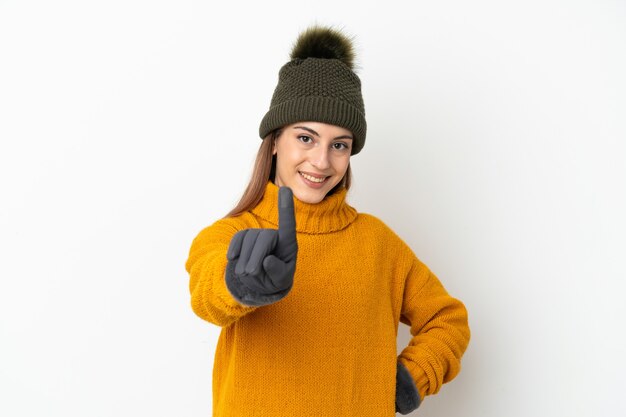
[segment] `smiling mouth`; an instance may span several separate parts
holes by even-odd
[[[326,181],[329,177],[317,178],[299,171],[298,171],[301,176],[302,176],[308,180],[315,183],[322,183]]]

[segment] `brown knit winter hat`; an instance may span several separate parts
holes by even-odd
[[[269,111],[265,115],[260,125],[259,134],[262,139],[274,129],[300,121],[316,121],[336,125],[352,131],[354,138],[351,154],[357,154],[364,146],[366,135],[366,120],[360,80],[353,70],[354,53],[351,40],[339,31],[328,27],[312,26],[300,34],[294,45],[290,55],[291,60],[282,66],[279,72],[279,80],[272,97]]]

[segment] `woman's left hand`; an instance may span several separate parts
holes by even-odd
[[[420,395],[417,389],[413,378],[406,367],[399,361],[397,361],[396,386],[396,411],[404,415],[409,413],[418,408],[421,402]]]

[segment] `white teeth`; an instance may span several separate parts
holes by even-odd
[[[307,179],[312,182],[321,183],[325,181],[327,177],[319,179],[320,178],[313,177],[309,175],[299,172],[300,174],[301,175]]]

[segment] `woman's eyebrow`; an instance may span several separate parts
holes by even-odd
[[[315,136],[320,137],[320,135],[315,131],[314,130],[304,126],[296,126],[292,127],[295,129],[299,128],[307,131],[310,133],[314,134]],[[353,140],[353,137],[349,135],[344,135],[336,137],[335,136],[334,140],[341,139],[349,139]]]

